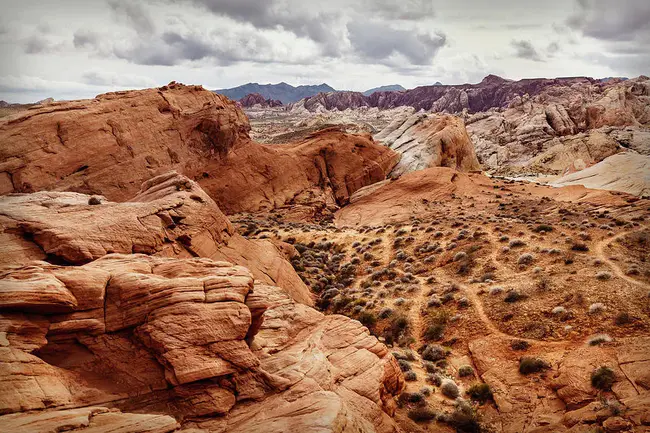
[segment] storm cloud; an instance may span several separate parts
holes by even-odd
[[[515,51],[515,56],[519,58],[531,60],[539,62],[543,61],[540,55],[536,49],[530,41],[522,40],[512,40],[511,45]]]
[[[53,2],[25,0],[4,4],[0,24],[0,99],[26,102],[49,97],[91,97],[104,91],[143,86],[163,85],[173,80],[216,88],[232,87],[247,82],[288,82],[295,85],[325,82],[338,89],[361,90],[387,84],[400,84],[407,88],[439,82],[450,84],[480,81],[485,75],[494,74],[513,79],[535,76],[633,76],[650,73],[647,49],[650,44],[650,3],[646,0],[548,0],[544,2],[500,0],[375,0],[310,2],[302,0],[74,0]]]

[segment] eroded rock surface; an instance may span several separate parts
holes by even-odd
[[[362,187],[385,178],[399,157],[367,136],[354,136],[335,130],[320,132],[298,142],[281,146],[267,146],[250,141],[248,119],[236,103],[199,87],[172,83],[161,88],[103,94],[92,100],[61,102],[36,107],[0,121],[0,193],[54,190],[103,195],[114,202],[127,200],[136,194],[142,182],[173,169],[199,183],[225,213],[265,210],[286,204],[305,203],[321,207],[345,204],[350,194]]]
[[[388,126],[374,137],[401,155],[401,159],[391,174],[397,176],[409,172],[437,166],[448,167],[461,171],[468,171],[479,170],[480,166],[475,154],[473,145],[467,133],[464,123],[460,118],[448,115],[429,115],[421,113],[397,118]]]
[[[148,181],[133,201],[119,204],[101,200],[101,205],[87,205],[89,197],[75,193],[40,193],[4,197],[2,221],[9,247],[4,252],[14,256],[0,267],[0,374],[3,389],[0,400],[0,430],[43,431],[65,430],[163,432],[194,427],[216,431],[277,431],[319,429],[323,431],[398,431],[391,415],[395,408],[393,398],[403,388],[403,378],[396,362],[385,347],[359,323],[343,316],[327,316],[293,299],[291,291],[257,281],[247,268],[200,256],[217,252],[226,245],[233,250],[223,254],[241,254],[231,243],[237,235],[211,199],[188,179],[171,173]],[[31,250],[13,247],[12,235],[38,247]],[[157,214],[174,210],[168,219]]]

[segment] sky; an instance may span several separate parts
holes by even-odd
[[[202,85],[208,89],[229,88],[249,82],[269,83],[286,82],[293,85],[326,83],[337,89],[361,91],[381,85],[400,84],[408,88],[440,82],[444,84],[476,83],[489,73],[512,79],[541,77],[580,76],[604,77],[650,75],[650,0],[320,0],[0,0],[0,100],[25,103],[52,97],[58,99],[90,98],[107,91],[162,86],[172,81]]]

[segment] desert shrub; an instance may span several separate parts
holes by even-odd
[[[553,227],[549,225],[545,224],[540,224],[533,229],[534,232],[538,233],[545,232],[549,232],[553,231]]]
[[[519,372],[524,375],[535,373],[551,367],[546,363],[546,362],[539,358],[529,357],[521,357],[519,364]]]
[[[363,325],[369,328],[373,328],[376,323],[377,319],[374,313],[368,311],[364,311],[359,314],[358,319]]]
[[[511,349],[519,351],[523,351],[527,350],[530,346],[530,345],[527,341],[523,340],[513,340],[511,344]]]
[[[385,319],[389,317],[393,312],[394,311],[390,308],[387,307],[383,308],[382,308],[379,313],[379,318],[381,319]]]
[[[633,318],[629,313],[625,312],[621,312],[616,315],[614,322],[617,326],[623,326],[627,324],[632,323],[633,319]]]
[[[612,339],[609,335],[605,334],[598,334],[593,336],[588,339],[588,343],[590,346],[594,346],[599,345],[603,343],[610,342],[612,341]]]
[[[474,376],[474,371],[472,367],[468,365],[464,365],[459,368],[458,373],[459,377],[463,377]]]
[[[439,371],[438,370],[434,363],[430,361],[423,361],[422,364],[423,367],[427,373],[436,373]]]
[[[589,307],[589,314],[595,314],[603,312],[605,309],[605,305],[601,303],[592,303]]]
[[[490,295],[495,296],[500,294],[503,292],[503,288],[501,287],[492,287],[491,289],[490,287],[489,293]]]
[[[412,393],[413,392],[404,392],[402,393],[401,393],[398,399],[398,404],[402,405],[405,403],[419,403],[424,402],[424,395],[420,393],[416,392]]]
[[[101,200],[99,197],[95,196],[91,196],[88,200],[88,205],[99,205],[101,204]]]
[[[443,379],[440,386],[442,394],[450,398],[456,399],[459,395],[459,388],[453,380],[449,379]]]
[[[337,313],[345,309],[353,300],[351,297],[346,296],[342,296],[338,295],[340,296],[335,297],[333,303],[333,309],[335,313]]]
[[[402,372],[407,372],[412,370],[412,367],[408,361],[404,359],[398,359],[398,364]]]
[[[424,360],[433,362],[441,360],[445,358],[447,354],[445,350],[442,346],[435,344],[428,344],[424,349],[421,355]]]
[[[524,253],[519,256],[517,263],[520,265],[527,265],[533,263],[534,259],[533,255],[529,253]]]
[[[434,307],[438,307],[441,305],[441,301],[439,297],[435,295],[434,295],[430,297],[427,303],[427,307],[429,308]]]
[[[393,343],[393,342],[398,340],[400,336],[404,333],[407,328],[409,324],[408,319],[403,316],[395,316],[391,321],[390,325],[384,331],[384,337],[389,345]]]
[[[408,411],[408,417],[412,420],[416,422],[425,422],[433,420],[439,415],[436,412],[428,408],[415,408]]]
[[[610,390],[612,386],[616,379],[615,374],[613,370],[605,366],[602,366],[597,369],[591,374],[591,382],[592,386],[598,389],[603,390]]]
[[[515,290],[509,290],[504,299],[504,301],[508,303],[512,303],[525,299],[525,296]]]
[[[441,302],[444,304],[448,303],[454,300],[455,298],[455,297],[454,293],[445,293],[441,298]]]
[[[469,307],[470,303],[470,301],[465,297],[460,297],[462,298],[458,299],[457,304],[460,308],[465,308]]]
[[[601,271],[597,273],[596,274],[596,279],[600,280],[601,281],[605,281],[611,279],[612,276],[611,273],[610,273],[606,271]]]
[[[425,386],[421,388],[419,392],[423,394],[425,396],[430,396],[432,392],[432,389],[429,387]]]
[[[427,327],[427,328],[424,334],[424,339],[431,341],[436,341],[440,340],[443,336],[446,328],[446,325],[442,323],[436,323]]]
[[[481,431],[481,427],[478,421],[477,415],[471,405],[465,401],[460,400],[456,402],[454,411],[450,414],[442,417],[441,421],[445,422],[456,429],[457,432],[464,433],[478,433]]]
[[[427,383],[429,383],[436,386],[440,386],[442,382],[442,377],[438,374],[427,374],[426,379]]]
[[[417,379],[417,374],[413,371],[412,370],[404,373],[404,377],[406,381],[416,381]]]
[[[579,242],[577,242],[572,245],[571,250],[576,251],[582,252],[586,252],[590,250],[589,249],[587,245],[583,243]]]
[[[460,261],[468,257],[466,253],[461,251],[455,254],[453,260],[456,261]]]
[[[492,399],[492,393],[490,388],[488,384],[484,383],[474,383],[465,393],[473,400],[478,402],[482,404]]]
[[[509,242],[509,247],[512,248],[521,247],[525,245],[526,245],[524,241],[520,239],[514,239]]]

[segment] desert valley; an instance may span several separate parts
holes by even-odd
[[[13,432],[648,432],[650,421],[650,79],[536,79],[515,81],[489,76],[476,85],[422,87],[371,93],[322,92],[287,103],[251,93],[236,101],[201,87],[174,83],[158,88],[101,94],[94,99],[5,106],[0,123],[0,237],[0,431]]]

